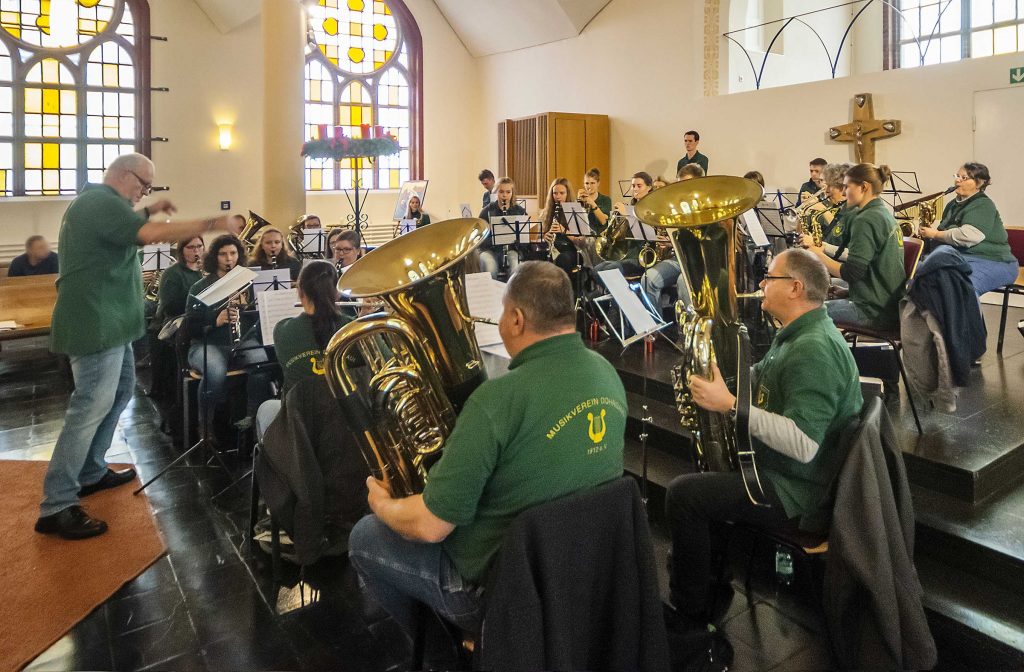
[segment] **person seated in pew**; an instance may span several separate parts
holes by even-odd
[[[25,241],[25,253],[13,258],[8,269],[8,277],[20,277],[51,274],[59,274],[59,265],[57,253],[52,252],[49,243],[43,235],[32,235]]]
[[[187,299],[185,324],[191,339],[188,355],[189,366],[201,375],[197,404],[200,428],[212,420],[214,410],[227,399],[226,388],[228,370],[251,367],[268,361],[258,334],[258,323],[251,317],[244,315],[237,301],[225,306],[207,306],[195,299],[200,293],[222,278],[244,258],[244,245],[235,235],[223,235],[213,241],[203,263],[206,276],[191,287]],[[269,385],[269,377],[262,372],[250,370],[246,382],[248,403],[246,417],[241,423],[243,427],[248,427],[260,401],[267,396],[266,389]]]
[[[809,251],[819,257],[833,277],[840,278],[849,284],[849,298],[826,301],[826,309],[835,322],[884,330],[898,327],[898,304],[903,295],[906,276],[904,261],[902,232],[892,213],[880,197],[882,186],[890,179],[890,167],[862,163],[851,167],[843,178],[847,203],[857,209],[845,225],[848,229],[848,255],[845,261],[838,261],[827,255],[823,247],[807,247]]]
[[[499,331],[512,360],[507,374],[485,381],[469,397],[445,443],[441,458],[431,467],[423,494],[396,499],[374,478],[368,479],[368,502],[373,514],[358,521],[349,538],[349,557],[367,594],[384,608],[411,638],[415,630],[417,603],[423,601],[445,619],[467,630],[479,633],[484,585],[505,533],[516,516],[535,505],[596,486],[622,476],[627,397],[620,379],[608,360],[587,349],[576,331],[573,290],[566,274],[548,262],[528,261],[521,263],[506,285]]]
[[[659,242],[656,246],[659,256],[664,256],[663,260],[657,262],[645,271],[641,281],[641,285],[652,305],[659,310],[661,306],[661,298],[664,291],[674,283],[676,287],[678,300],[689,306],[691,302],[690,292],[685,279],[682,275],[680,264],[675,255],[664,231],[659,230]],[[680,181],[704,177],[704,170],[696,163],[690,163],[683,166],[679,171],[678,176]]]
[[[514,181],[506,176],[499,179],[496,184],[493,200],[480,211],[479,218],[490,224],[492,218],[510,217],[527,214],[524,208],[515,201],[515,188]],[[480,264],[480,270],[490,273],[493,279],[497,279],[500,268],[499,260],[500,248],[509,246],[493,246],[490,236],[478,248]],[[518,265],[520,258],[519,251],[515,249],[507,249],[508,271],[513,272]]]
[[[919,236],[931,244],[943,244],[955,247],[971,267],[971,281],[978,296],[1015,282],[1021,268],[1008,243],[1008,235],[995,204],[985,191],[991,183],[990,171],[983,163],[969,162],[960,166],[955,175],[955,200],[945,205],[941,221],[937,226],[920,228]]]
[[[328,261],[315,261],[306,265],[300,273],[297,284],[297,294],[303,310],[298,316],[281,320],[274,328],[274,348],[283,373],[281,396],[282,400],[294,385],[307,378],[323,377],[325,370],[324,351],[332,336],[345,324],[351,321],[352,317],[343,313],[336,304],[339,299],[337,269]],[[261,438],[280,409],[281,399],[270,399],[260,404],[256,418],[257,437]]]
[[[283,233],[275,227],[269,226],[264,228],[259,232],[253,254],[246,262],[246,266],[257,267],[261,270],[272,270],[280,268],[288,268],[290,280],[295,281],[302,267],[302,263],[300,259],[291,256],[284,242]]]
[[[426,226],[431,223],[431,217],[422,210],[421,200],[418,195],[414,194],[409,198],[405,219],[413,219],[416,223],[416,227]]]
[[[850,420],[859,414],[863,402],[857,368],[848,346],[822,306],[829,287],[829,273],[811,252],[796,248],[776,255],[760,285],[764,293],[762,308],[782,324],[764,358],[752,367],[749,424],[752,445],[768,507],[754,505],[748,497],[741,472],[705,472],[678,476],[667,488],[665,510],[672,541],[669,603],[683,628],[703,628],[718,615],[710,612],[718,587],[712,585],[713,560],[724,551],[726,521],[746,523],[769,529],[826,532],[831,522],[830,485],[845,457],[840,448],[840,435]],[[734,415],[737,402],[716,365],[711,380],[692,374],[687,382],[694,403],[706,411]],[[716,600],[716,606],[728,608],[727,600]]]

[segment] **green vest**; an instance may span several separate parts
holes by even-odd
[[[57,282],[57,298],[52,317],[51,348],[56,353],[78,356],[96,353],[132,342],[144,334],[144,306],[138,238],[138,232],[146,221],[143,215],[134,211],[130,202],[107,185],[87,184],[65,212],[59,233],[60,273]]]
[[[956,247],[963,254],[999,262],[1007,262],[1015,260],[1008,242],[1008,235],[993,201],[982,191],[963,201],[954,200],[945,206],[941,222],[937,229],[943,231],[969,224],[979,230],[986,236],[982,242],[968,248]]]
[[[753,367],[752,398],[757,407],[790,419],[812,440],[820,445],[816,455],[808,464],[803,464],[753,439],[758,467],[771,480],[789,518],[802,517],[806,528],[813,529],[822,517],[827,521],[829,487],[845,457],[839,450],[840,434],[850,420],[859,413],[863,403],[857,367],[848,346],[822,306],[804,314],[779,331],[764,358]]]
[[[446,444],[441,458],[431,469],[423,495],[425,504],[435,516],[457,526],[442,545],[464,579],[480,584],[507,528],[519,513],[537,504],[604,483],[622,475],[624,436],[627,411],[624,388],[614,368],[603,357],[585,348],[578,333],[549,337],[523,350],[510,362],[508,374],[481,384],[468,399]]]
[[[894,217],[880,198],[875,198],[858,210],[848,221],[849,232],[849,256],[846,262],[858,262],[867,268],[865,277],[858,281],[850,283],[849,298],[866,315],[873,327],[884,329],[895,327],[898,323],[898,304],[904,293],[905,273],[902,232]]]

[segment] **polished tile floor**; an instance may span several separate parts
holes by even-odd
[[[244,537],[248,516],[248,481],[211,500],[234,479],[222,470],[206,466],[201,460],[173,469],[148,490],[169,554],[117,593],[29,666],[33,670],[143,670],[375,670],[406,669],[410,647],[393,622],[362,598],[352,571],[344,559],[331,559],[306,570],[304,577],[286,563],[282,586],[273,584],[269,558],[259,550],[251,551]],[[723,627],[736,651],[734,670],[826,669],[828,662],[819,616],[797,589],[777,587],[771,579],[770,555],[766,552],[750,602],[738,591]],[[61,425],[69,388],[54,360],[42,350],[25,349],[0,354],[0,459],[48,459]],[[160,430],[160,419],[154,404],[140,391],[122,418],[107,459],[134,464],[145,479],[178,455],[178,448]],[[428,662],[435,668],[449,667],[455,661],[439,640],[428,647]],[[662,569],[667,548],[666,537],[656,524],[654,531]],[[230,464],[241,475],[247,465]]]

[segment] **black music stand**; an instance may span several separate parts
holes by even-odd
[[[585,334],[587,318],[599,319],[589,294],[586,290],[586,280],[585,273],[587,269],[582,250],[574,244],[575,256],[576,261],[573,269],[574,291],[576,298],[577,330]],[[593,239],[598,237],[590,227],[588,213],[577,204],[571,204],[567,212],[563,205],[559,208],[563,214],[567,236],[588,239]]]
[[[490,217],[489,225],[490,229],[490,239],[492,247],[496,248],[500,246],[505,250],[512,249],[519,255],[521,261],[524,257],[524,251],[530,243],[530,234],[531,226],[539,223],[530,221],[529,215],[502,215]],[[503,265],[507,268],[507,262]]]
[[[299,259],[322,259],[324,251],[326,236],[321,228],[315,229],[306,229],[302,230],[303,238],[298,253]]]

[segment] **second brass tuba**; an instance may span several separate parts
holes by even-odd
[[[749,499],[756,505],[766,505],[745,422],[750,397],[749,374],[750,347],[745,328],[737,314],[735,218],[756,205],[762,197],[763,189],[755,181],[731,176],[714,176],[688,180],[663,187],[645,196],[635,207],[637,217],[650,226],[666,228],[692,299],[692,306],[676,305],[683,358],[671,371],[682,426],[693,431],[697,467],[702,471],[741,471]],[[686,382],[690,374],[712,379],[714,363],[736,390],[739,423],[732,421],[727,415],[703,410],[692,401]]]
[[[342,327],[331,339],[325,351],[325,375],[373,475],[382,481],[395,498],[422,492],[428,467],[438,456],[455,423],[456,414],[472,391],[486,378],[474,329],[474,319],[469,315],[465,284],[465,257],[484,241],[489,226],[480,219],[453,219],[418,229],[382,245],[355,262],[339,281],[338,287],[347,298],[379,298],[391,308],[392,314],[365,315]]]

